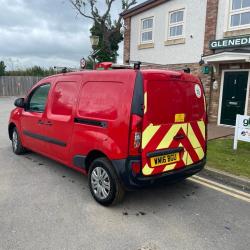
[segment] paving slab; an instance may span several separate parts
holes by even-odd
[[[233,127],[219,126],[217,124],[213,123],[209,123],[208,126],[208,140],[212,140],[215,139],[229,136],[234,134],[234,129]]]

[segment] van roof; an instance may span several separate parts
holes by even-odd
[[[124,73],[133,75],[137,73],[137,72],[141,72],[144,77],[147,78],[151,78],[152,76],[163,78],[167,80],[172,79],[178,79],[184,81],[190,81],[195,82],[199,81],[198,77],[195,76],[191,74],[186,73],[183,71],[166,70],[162,69],[142,69],[138,70],[130,69],[116,69],[112,70],[88,70],[71,72],[63,73],[50,76],[49,76],[43,79],[49,79],[60,76],[81,75],[86,75],[93,76],[94,74],[98,75],[109,74],[117,76],[121,75],[125,74]]]

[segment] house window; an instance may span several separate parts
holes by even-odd
[[[149,43],[153,42],[153,17],[149,18],[147,18],[142,20],[141,23],[141,43]]]
[[[175,11],[169,13],[169,28],[168,37],[169,39],[173,39],[180,38],[184,36],[184,9]]]
[[[250,25],[250,0],[231,0],[230,15],[230,20],[229,22],[230,28],[240,28],[249,27]]]

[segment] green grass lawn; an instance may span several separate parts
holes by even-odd
[[[226,172],[240,176],[244,176],[250,178],[250,143],[242,142],[238,142],[238,148],[235,152],[233,149],[233,139],[227,139],[220,139],[209,141],[208,145],[207,166],[215,168],[219,170],[226,171]]]

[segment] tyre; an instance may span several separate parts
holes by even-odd
[[[22,145],[19,134],[16,127],[14,129],[13,127],[12,136],[12,148],[14,153],[18,155],[20,155],[26,152],[26,150]]]
[[[125,191],[120,182],[116,173],[115,172],[111,163],[107,158],[98,158],[91,163],[89,171],[88,180],[90,190],[92,195],[96,201],[102,205],[107,206],[118,203],[119,202],[123,199]]]

